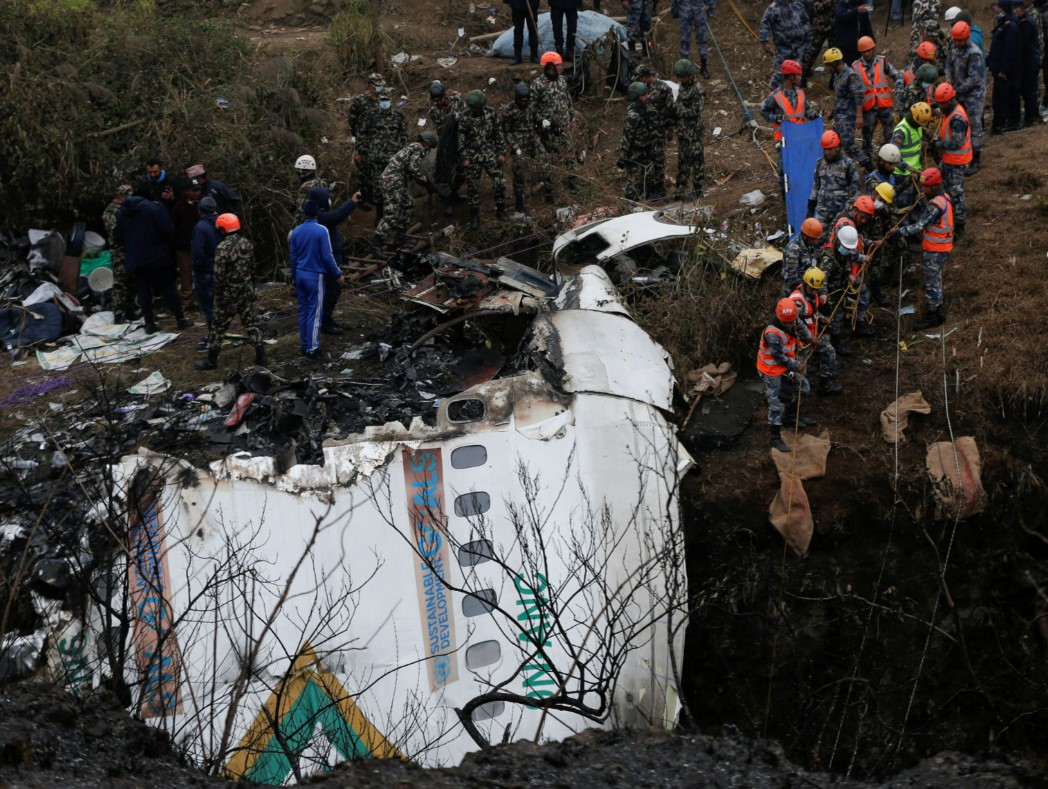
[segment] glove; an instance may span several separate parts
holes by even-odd
[[[797,379],[796,373],[792,371],[788,371],[783,374],[783,378],[787,381],[792,384],[796,383]]]
[[[551,122],[547,119],[542,119],[542,129],[547,130],[551,127]]]
[[[619,159],[616,163],[616,168],[622,170],[622,169],[626,169],[627,164],[625,160],[621,159]]]

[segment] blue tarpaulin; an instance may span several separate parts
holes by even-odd
[[[627,40],[628,36],[626,27],[601,13],[593,11],[583,11],[578,14],[577,37],[577,50],[584,49],[587,43],[605,35],[609,29],[614,29],[621,41]],[[540,53],[554,49],[553,31],[549,13],[542,13],[537,18],[538,31],[541,44],[539,48]],[[511,58],[513,54],[513,29],[511,28],[501,34],[492,45],[490,54],[499,57]],[[530,50],[529,37],[526,25],[525,27],[523,53],[526,57]]]
[[[781,151],[786,188],[786,211],[790,238],[794,237],[799,231],[801,224],[806,217],[808,201],[814,179],[815,166],[822,153],[820,142],[823,131],[823,120],[819,118],[807,123],[785,123],[781,125],[783,147]]]

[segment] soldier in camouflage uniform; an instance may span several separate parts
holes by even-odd
[[[769,54],[774,54],[775,61],[771,84],[773,89],[782,84],[781,66],[786,59],[801,61],[812,44],[813,30],[807,12],[801,0],[775,0],[764,12],[759,26],[759,39],[765,51]]]
[[[384,87],[384,80],[380,74],[372,73],[368,78],[366,91],[353,97],[350,101],[347,112],[347,118],[350,131],[355,141],[355,150],[354,161],[359,169],[357,173],[359,188],[366,202],[373,202],[373,187],[370,170],[365,159],[365,147],[359,135],[362,129],[366,116],[377,107],[379,91]]]
[[[810,15],[812,30],[812,40],[802,60],[804,82],[811,78],[816,59],[825,41],[832,47],[835,46],[834,24],[836,0],[813,0],[810,4]]]
[[[897,92],[896,107],[901,112],[903,107],[910,107],[917,102],[928,102],[934,106],[933,93],[939,77],[939,73],[935,65],[927,62],[918,68],[909,84],[904,86],[901,92]]]
[[[947,82],[953,85],[958,101],[965,109],[968,115],[972,135],[973,159],[966,171],[966,175],[974,175],[981,167],[981,155],[984,145],[984,131],[983,116],[986,94],[986,68],[985,59],[980,48],[970,37],[970,27],[965,23],[956,23],[951,32],[952,43],[947,53],[945,77]]]
[[[458,120],[458,142],[459,152],[465,171],[470,214],[470,228],[476,230],[479,225],[480,182],[485,171],[491,180],[497,219],[502,222],[507,220],[505,208],[505,185],[503,169],[505,158],[505,140],[499,119],[494,109],[487,107],[487,97],[483,91],[473,90],[467,94],[466,101],[468,112]]]
[[[708,0],[679,0],[678,7],[680,26],[680,59],[688,59],[690,55],[691,35],[694,29],[696,45],[700,58],[700,65],[699,70],[703,77],[709,79],[707,29],[708,24],[707,13]]]
[[[838,216],[852,198],[859,194],[861,187],[860,173],[854,161],[841,151],[841,141],[837,132],[830,130],[823,133],[821,143],[824,155],[816,163],[813,183],[807,207],[807,215],[813,217],[825,226]]]
[[[369,169],[373,195],[372,200],[377,208],[379,218],[384,208],[384,199],[381,188],[380,176],[391,159],[408,141],[406,123],[402,112],[392,106],[391,96],[385,87],[380,89],[378,106],[364,117],[358,139],[364,142],[364,158]]]
[[[298,191],[295,196],[294,203],[295,225],[301,224],[305,217],[302,212],[301,207],[311,189],[318,188],[331,189],[331,184],[320,178],[317,174],[316,162],[313,156],[307,154],[299,157],[294,164],[299,183]]]
[[[461,116],[466,110],[465,103],[457,92],[449,92],[439,80],[434,80],[430,86],[430,102],[428,110],[428,117],[432,124],[433,129],[439,137],[447,123],[452,117]]]
[[[910,39],[910,47],[911,51],[915,50],[923,40],[930,40],[941,51],[945,43],[944,37],[938,23],[941,13],[941,7],[940,0],[913,0],[912,13],[912,27]]]
[[[660,121],[650,106],[648,86],[642,82],[633,82],[628,89],[628,96],[631,100],[627,110],[620,143],[619,156],[616,166],[626,172],[626,180],[624,194],[627,200],[637,201],[661,194],[663,181],[653,182],[651,178],[653,173],[660,173],[664,168],[664,160],[661,165],[656,162],[659,153],[654,142],[659,133]]]
[[[111,303],[115,313],[123,318],[131,319],[136,316],[135,294],[136,290],[131,279],[132,275],[124,267],[124,246],[116,241],[115,232],[119,209],[125,198],[129,197],[133,191],[131,185],[121,185],[113,199],[103,211],[102,219],[107,238],[113,275],[113,283]]]
[[[623,4],[626,8],[627,12],[628,48],[631,53],[636,53],[638,42],[645,57],[649,55],[649,44],[647,35],[650,31],[653,12],[653,0],[623,0]]]
[[[422,168],[422,162],[430,150],[436,149],[440,139],[435,131],[427,130],[420,134],[418,140],[404,147],[394,155],[381,176],[381,187],[386,198],[386,210],[378,223],[375,234],[371,242],[371,250],[381,257],[386,257],[386,249],[402,244],[404,234],[411,224],[415,204],[410,191],[412,182],[425,185],[432,194],[435,187]]]
[[[826,230],[821,223],[811,217],[802,222],[800,231],[784,247],[781,271],[783,282],[782,296],[786,297],[802,284],[803,273],[812,267],[821,268],[824,251],[819,244]]]
[[[864,89],[861,77],[843,60],[843,54],[839,48],[831,48],[824,54],[824,61],[834,74],[833,81],[834,102],[829,117],[833,122],[833,127],[840,137],[842,147],[849,157],[864,166],[869,165],[869,157],[856,142],[855,131],[863,103]]]
[[[703,114],[705,95],[695,76],[696,68],[690,60],[682,59],[675,63],[674,72],[680,81],[680,87],[675,105],[675,113],[678,130],[678,159],[677,192],[682,199],[691,187],[691,195],[695,197],[703,197],[704,161],[704,131]]]
[[[255,348],[255,365],[267,364],[256,308],[256,298],[253,281],[255,270],[254,248],[251,242],[240,234],[240,222],[236,215],[228,213],[219,216],[214,222],[217,230],[224,235],[215,252],[214,297],[215,311],[208,338],[208,358],[194,363],[199,370],[216,370],[223,339],[234,318],[239,316],[243,329],[248,335]]]
[[[550,167],[559,166],[567,173],[569,188],[577,188],[575,176],[576,157],[573,138],[574,124],[574,112],[572,100],[566,82],[559,74],[563,58],[555,52],[546,52],[542,57],[543,73],[534,79],[529,86],[531,101],[539,131],[541,145],[548,155]]]
[[[654,115],[654,121],[657,125],[653,143],[656,151],[654,164],[647,176],[648,196],[655,199],[664,196],[666,150],[668,141],[672,136],[676,121],[676,109],[672,91],[665,82],[657,78],[652,68],[645,64],[636,69],[635,78],[647,86],[647,112]]]
[[[512,158],[512,182],[516,211],[522,214],[526,213],[525,204],[525,196],[526,184],[539,180],[534,177],[537,172],[546,185],[547,195],[551,192],[548,173],[545,166],[545,153],[539,139],[534,110],[530,102],[530,89],[527,83],[521,81],[514,88],[514,100],[503,106],[500,113],[503,132]]]

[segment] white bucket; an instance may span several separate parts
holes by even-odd
[[[106,266],[102,266],[93,270],[88,276],[88,284],[91,290],[98,293],[110,290],[113,286],[114,282],[114,276],[112,270]]]
[[[100,235],[92,231],[85,232],[82,247],[82,258],[93,258],[97,256],[99,252],[105,248],[106,244],[105,239]]]

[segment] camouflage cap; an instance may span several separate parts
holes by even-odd
[[[382,75],[377,73],[373,73],[369,74],[367,80],[369,86],[384,85],[384,79]]]
[[[116,191],[116,195],[121,197],[125,197],[130,196],[133,192],[133,187],[127,184],[123,184],[118,186]]]
[[[941,29],[936,18],[930,18],[923,20],[921,26],[921,30],[925,33],[932,34],[941,33]]]
[[[654,72],[650,66],[646,64],[642,64],[636,69],[635,74],[635,78],[642,78],[654,76]]]

